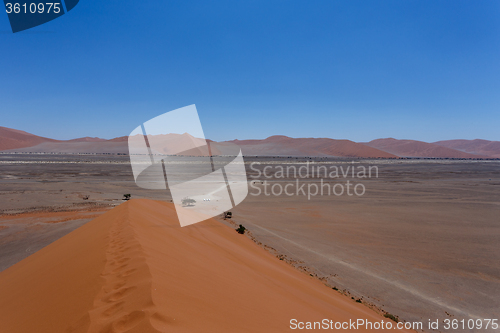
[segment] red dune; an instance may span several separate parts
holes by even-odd
[[[108,140],[108,142],[128,142],[128,136],[121,136],[123,137],[119,137]]]
[[[108,140],[96,137],[82,137],[84,138],[80,138],[68,140],[65,142],[101,142],[108,141]]]
[[[115,153],[128,154],[128,148],[127,143],[128,137],[120,137],[109,140],[95,137],[86,137],[69,140],[57,140],[38,136],[22,131],[4,127],[0,127],[0,151],[8,151],[13,152],[28,153],[32,152],[37,153]]]
[[[93,154],[95,153],[100,154],[104,153],[113,154],[129,154],[128,141],[128,136],[108,140],[95,137],[87,137],[70,140],[61,141],[48,139],[45,141],[39,140],[32,143],[27,142],[24,146],[10,148],[6,145],[6,149],[0,149],[8,152],[29,153],[44,153]],[[208,150],[206,146],[193,149],[187,149],[196,145],[200,145],[204,143],[199,139],[191,137],[187,134],[168,134],[166,135],[160,135],[150,136],[150,140],[155,140],[161,144],[162,139],[165,141],[164,150],[155,153],[159,153],[170,154],[169,149],[177,148],[177,154],[195,156],[208,156]],[[211,150],[214,155],[220,154],[216,147]],[[180,147],[182,144],[184,148]],[[24,132],[27,135],[31,135]]]
[[[244,156],[321,156],[375,158],[420,157],[449,158],[500,158],[500,142],[481,140],[454,140],[431,143],[412,140],[380,139],[365,143],[358,143],[348,140],[338,140],[326,138],[292,138],[285,136],[272,136],[262,140],[238,140],[226,141],[218,143],[210,140],[206,142],[214,142],[212,154],[216,155],[224,153],[216,149],[220,148],[224,150],[225,144],[234,143],[241,147]],[[128,137],[124,136],[108,140],[99,138],[86,137],[70,140],[55,140],[37,136],[21,131],[0,127],[0,151],[27,153],[95,153],[128,154]],[[196,151],[185,151],[183,155],[208,155],[203,151]],[[164,138],[176,136],[181,137],[183,135],[173,134],[166,134]]]
[[[12,149],[6,152],[33,153],[59,153],[78,154],[87,153],[91,154],[95,153],[100,154],[104,153],[119,154],[128,154],[128,147],[127,142],[119,142],[107,140],[107,141],[98,142],[80,141],[68,141],[48,142],[44,142],[37,145],[24,148]]]
[[[454,149],[468,153],[487,156],[491,158],[500,158],[500,141],[492,141],[477,139],[473,140],[450,140],[434,142],[434,144],[445,147],[449,148]]]
[[[0,150],[5,150],[12,149],[29,147],[37,145],[44,142],[57,142],[57,140],[47,138],[38,136],[22,131],[8,128],[0,126]]]
[[[272,136],[263,140],[237,140],[231,141],[240,146],[244,155],[271,156],[330,156],[343,157],[382,158],[395,158],[395,155],[348,140],[337,140],[326,138],[292,138],[285,136]]]
[[[402,157],[417,157],[440,158],[484,158],[485,156],[471,154],[456,150],[440,146],[435,144],[412,140],[400,140],[392,138],[388,138],[384,139],[377,139],[364,144],[367,146],[379,149],[386,152]]]
[[[184,228],[179,227],[173,204],[147,200],[131,200],[106,213],[0,273],[0,319],[2,331],[11,333],[108,332],[282,332],[289,331],[290,320],[313,321],[328,319],[335,321],[347,321],[361,318],[374,322],[386,320],[365,306],[357,303],[325,286],[317,280],[280,261],[243,235],[239,235],[232,229],[214,220],[209,220]]]

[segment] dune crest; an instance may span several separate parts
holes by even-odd
[[[59,142],[56,140],[38,136],[28,133],[24,131],[12,129],[0,126],[0,151],[3,150],[22,148],[34,146],[42,143],[49,142]]]
[[[242,151],[245,156],[257,155],[258,156],[323,156],[346,157],[377,158],[395,158],[397,156],[387,152],[348,140],[339,140],[327,138],[293,138],[280,135],[275,135],[262,140],[234,140],[228,142],[233,142],[241,146]]]
[[[483,158],[487,158],[487,156],[471,154],[432,143],[414,140],[402,140],[391,138],[386,138],[384,139],[377,139],[363,144],[370,147],[371,147],[393,154],[400,157],[413,157],[436,158],[464,158],[468,159]]]
[[[363,318],[374,322],[385,319],[363,305],[354,302],[328,288],[316,280],[278,260],[246,237],[238,234],[232,229],[214,220],[209,220],[184,228],[179,227],[173,204],[142,199],[127,202],[106,213],[0,273],[0,321],[5,332],[39,332],[108,333],[131,332],[143,333],[154,332],[289,332],[290,320],[307,321],[319,321],[326,318],[336,321]]]
[[[90,326],[87,332],[99,333],[103,331],[110,332],[123,332],[133,327],[144,332],[159,332],[152,327],[150,321],[152,316],[156,314],[155,306],[152,301],[152,277],[145,259],[145,253],[136,238],[132,227],[128,221],[116,221],[109,227],[109,243],[106,252],[106,261],[104,269],[101,275],[105,281],[100,291],[94,299],[94,307],[89,312]],[[126,206],[127,212],[130,207]]]
[[[481,155],[485,155],[491,158],[500,158],[500,141],[492,141],[477,139],[473,140],[449,140],[434,142],[434,144],[456,150],[462,151],[467,153]]]

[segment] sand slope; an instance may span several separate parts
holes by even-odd
[[[126,142],[120,142],[108,140],[109,141],[69,141],[49,142],[45,142],[29,147],[6,150],[5,152],[30,153],[52,153],[85,154],[128,154],[128,146]]]
[[[22,131],[8,128],[0,126],[0,150],[4,150],[20,148],[29,147],[37,145],[44,142],[58,142],[55,140],[38,136]]]
[[[418,157],[441,158],[483,158],[487,156],[476,155],[449,148],[430,143],[413,140],[400,140],[392,138],[387,138],[385,139],[376,139],[364,144],[367,146],[379,149],[386,152],[402,157]]]
[[[94,137],[87,137],[68,140],[57,140],[38,136],[22,131],[4,127],[0,127],[0,151],[24,153],[97,153],[128,154],[127,137],[121,137],[109,140]]]
[[[384,319],[361,304],[356,303],[326,287],[316,280],[278,260],[256,245],[246,237],[212,219],[189,227],[179,228],[172,204],[146,200],[131,200],[90,222],[6,270],[0,273],[0,321],[4,332],[97,332],[276,332],[289,331],[289,320],[293,318],[305,321],[320,320],[324,318],[343,321],[360,317],[376,321]]]

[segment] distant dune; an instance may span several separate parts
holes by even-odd
[[[127,142],[128,140],[128,136],[121,136],[123,137],[119,137],[108,140],[110,142]]]
[[[393,154],[370,147],[348,140],[337,140],[326,138],[292,138],[285,136],[272,136],[263,140],[238,140],[230,141],[240,146],[244,155],[273,156],[325,156],[348,157],[363,157],[367,158],[372,157],[391,158],[398,157]]]
[[[468,153],[480,155],[485,155],[492,158],[500,158],[500,141],[492,141],[477,139],[473,140],[450,140],[434,142],[434,144],[445,147],[461,151]]]
[[[348,140],[339,140],[327,138],[293,138],[285,136],[272,136],[261,140],[237,140],[218,142],[206,140],[213,143],[212,154],[216,155],[227,150],[225,146],[229,144],[238,144],[245,156],[264,156],[345,157],[368,158],[425,157],[436,158],[500,158],[500,142],[483,140],[453,140],[430,143],[415,140],[379,139],[364,143],[358,143]],[[82,154],[128,154],[128,136],[118,137],[110,140],[94,137],[86,137],[69,140],[55,140],[37,136],[21,131],[0,127],[0,151],[6,152],[29,153],[59,153]],[[193,142],[201,143],[200,139],[192,138],[187,142],[182,138],[188,134],[167,134],[150,137],[151,142],[156,142],[158,147],[162,146],[162,142],[168,142],[161,151],[154,151],[158,153],[172,154],[172,150],[180,151],[182,147],[191,147]],[[206,155],[205,150],[184,151],[183,155]]]
[[[57,140],[47,138],[38,136],[22,131],[8,128],[4,127],[0,127],[0,150],[5,150],[21,148],[30,147],[46,142],[57,142]]]
[[[295,269],[274,257],[245,236],[214,220],[209,220],[184,228],[179,227],[173,204],[142,199],[129,201],[106,213],[0,273],[0,319],[3,331],[11,333],[106,332],[150,333],[157,332],[288,332],[291,318],[301,321],[320,321],[325,318],[342,322],[361,318],[375,322],[384,319],[366,306],[357,303],[325,286],[317,280]]]
[[[430,143],[412,140],[400,140],[392,138],[388,138],[384,139],[377,139],[364,144],[367,146],[371,147],[402,157],[417,157],[440,158],[482,158],[487,157],[482,155],[476,155]]]
[[[103,142],[108,140],[96,137],[82,137],[84,138],[80,138],[69,140],[66,141],[68,142]]]
[[[6,150],[6,152],[31,153],[54,153],[83,154],[87,153],[94,154],[105,154],[103,153],[112,154],[128,154],[128,147],[127,142],[119,142],[108,140],[104,141],[66,141],[46,142],[30,147]]]
[[[128,154],[128,143],[127,145],[128,136],[120,137],[109,140],[96,137],[86,137],[69,140],[57,140],[38,136],[22,131],[4,127],[0,127],[0,151],[8,152],[27,153],[62,153],[83,154],[87,153],[96,154]]]

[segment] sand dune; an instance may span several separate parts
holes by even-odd
[[[128,137],[120,137],[108,140],[99,138],[85,137],[76,139],[63,141],[51,140],[53,141],[45,141],[32,145],[21,147],[8,148],[3,151],[7,152],[28,153],[45,153],[68,154],[129,154]],[[201,146],[206,142],[201,139],[191,137],[187,134],[169,134],[165,135],[159,135],[149,136],[150,143],[154,143],[154,146],[164,148],[158,151],[153,149],[154,154],[172,154],[189,155],[204,156],[208,155],[208,150]],[[215,146],[212,150],[212,154],[216,155],[220,153]],[[199,147],[195,149],[188,149],[194,146]]]
[[[402,157],[418,157],[441,158],[484,158],[487,156],[470,154],[457,150],[425,142],[413,140],[400,140],[392,138],[388,138],[384,139],[379,139],[373,140],[364,144],[367,146],[379,149],[386,152]]]
[[[477,139],[473,140],[449,140],[434,142],[434,144],[445,147],[461,151],[468,153],[480,155],[485,155],[491,158],[500,158],[500,141],[492,141]]]
[[[84,138],[79,138],[68,140],[66,141],[69,142],[103,142],[108,140],[96,137],[82,137]]]
[[[128,154],[128,149],[126,141],[128,137],[122,137],[109,140],[94,137],[87,137],[68,140],[58,140],[37,136],[23,131],[0,127],[0,151],[8,152],[31,153],[110,153],[115,154],[117,153]]]
[[[234,143],[241,147],[243,154],[249,156],[320,156],[393,158],[395,155],[348,140],[337,140],[325,138],[292,138],[284,136],[273,136],[263,140],[237,140],[220,142],[221,145],[213,145],[212,154],[219,154],[218,148],[224,149],[224,144]],[[3,128],[4,136],[0,130],[0,150],[7,152],[28,153],[59,153],[82,154],[128,154],[128,137],[119,137],[109,140],[87,137],[62,141],[37,137],[28,133],[22,132],[24,136],[29,136],[32,141],[26,140],[19,144],[12,137],[17,131]],[[173,134],[150,136],[150,140],[161,142],[168,139],[171,144],[174,136],[182,139],[182,135]],[[169,153],[169,151],[161,151],[157,153]]]
[[[31,147],[39,144],[45,142],[57,142],[57,140],[47,138],[38,136],[22,131],[8,128],[0,126],[0,150],[16,149],[17,148]]]
[[[127,142],[128,140],[128,136],[123,136],[121,137],[114,138],[106,141],[110,142]]]
[[[98,141],[94,142],[90,141],[61,141],[57,142],[44,142],[34,146],[22,148],[6,150],[5,152],[30,153],[54,153],[61,154],[59,153],[76,154],[128,154],[128,146],[126,142],[122,142]]]
[[[285,136],[272,136],[263,140],[237,140],[231,141],[240,146],[244,155],[269,156],[327,156],[350,157],[371,157],[392,158],[398,156],[348,140],[337,140],[326,138],[292,138]]]
[[[483,140],[451,140],[432,143],[412,140],[399,140],[391,138],[374,140],[366,143],[358,143],[348,140],[338,140],[326,138],[292,138],[285,136],[272,136],[262,140],[237,140],[218,142],[206,140],[214,144],[212,150],[212,155],[224,154],[224,144],[238,144],[245,156],[315,156],[377,158],[415,157],[446,158],[500,158],[500,142]],[[62,141],[40,137],[21,131],[0,127],[0,151],[23,153],[49,153],[90,154],[128,154],[128,137],[124,136],[108,140],[95,137],[87,137]],[[161,146],[161,142],[168,142],[164,149],[155,153],[170,154],[172,145],[176,146],[175,151],[183,151],[182,147],[183,143],[182,139],[186,134],[168,134],[150,136],[149,140]],[[185,151],[182,155],[206,155],[206,152],[201,152],[195,151]],[[194,138],[190,141],[196,142],[202,140]],[[192,143],[186,147],[192,147]]]
[[[244,236],[212,219],[189,227],[180,228],[172,204],[147,200],[131,200],[106,213],[0,273],[0,321],[4,332],[35,332],[39,333],[78,332],[274,332],[290,331],[289,322],[292,318],[304,321],[317,321],[325,318],[341,321],[362,318],[375,322],[384,319],[363,305],[356,303],[325,286],[318,281],[278,260]]]

